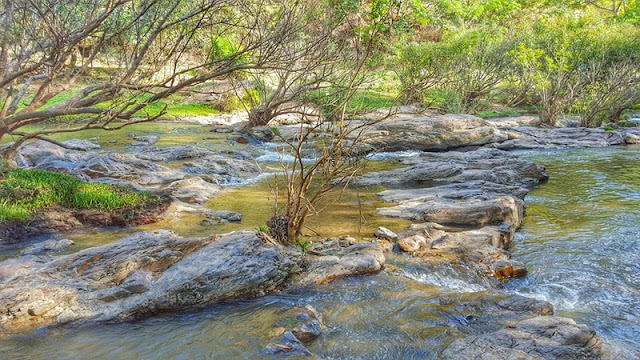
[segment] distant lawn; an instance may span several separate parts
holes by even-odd
[[[372,111],[378,109],[391,107],[399,104],[396,97],[386,93],[373,91],[358,91],[355,95],[348,107],[346,112],[352,113]]]
[[[355,114],[369,112],[377,109],[390,107],[396,105],[398,105],[396,97],[388,93],[369,90],[362,90],[355,93],[347,105],[346,110],[346,114]],[[310,94],[308,100],[313,103],[320,105],[329,103],[327,97],[332,97],[336,95],[332,89],[325,89],[316,91]],[[336,109],[326,105],[324,111],[327,113]]]
[[[48,207],[58,206],[76,209],[100,209],[108,211],[132,209],[141,207],[155,200],[155,197],[143,192],[138,192],[111,185],[95,183],[85,183],[70,175],[38,169],[22,169],[8,170],[0,170],[0,223],[11,220],[24,221],[37,212]]]
[[[186,104],[173,100],[175,101],[169,101],[166,111],[162,118],[170,118],[172,119],[184,117],[200,116],[204,116],[221,113],[220,111],[209,104]],[[160,101],[149,105],[142,111],[135,114],[138,116],[145,116],[146,113],[153,114],[159,113],[168,102]]]
[[[134,117],[145,117],[148,115],[155,115],[162,111],[166,105],[166,113],[160,118],[169,119],[174,119],[183,117],[200,116],[205,116],[220,113],[219,109],[207,103],[200,104],[184,103],[188,96],[180,94],[175,94],[167,98],[148,105],[142,110],[135,113]],[[48,101],[40,110],[45,109],[68,100],[80,91],[80,89],[70,89],[55,96]],[[74,121],[79,121],[87,117],[84,115],[58,116],[51,121],[69,120]],[[26,107],[33,97],[33,95],[26,96],[19,106],[19,109]],[[131,98],[141,103],[152,95],[139,95]],[[114,102],[106,102],[95,106],[99,108],[105,108]]]

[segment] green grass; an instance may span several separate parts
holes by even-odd
[[[347,104],[346,109],[346,114],[357,114],[372,111],[377,109],[390,107],[398,104],[396,97],[388,93],[369,90],[362,90],[356,92]],[[340,94],[334,90],[330,89],[325,89],[313,92],[308,95],[308,100],[311,102],[324,107],[323,112],[329,113],[336,110],[333,105],[326,105],[328,104],[337,103],[341,104],[339,98]]]
[[[160,118],[171,119],[194,116],[203,116],[220,113],[220,110],[207,103],[198,104],[184,103],[188,96],[181,94],[175,94],[167,98],[150,104],[140,111],[136,112],[133,116],[140,117],[144,117],[148,114],[153,116],[161,111],[166,107],[166,113]],[[80,88],[74,88],[61,93],[53,97],[44,105],[39,110],[45,109],[68,100],[80,91]],[[86,115],[68,115],[61,116],[51,119],[53,121],[79,121],[85,119]],[[19,110],[28,105],[34,95],[29,95],[19,104]],[[138,101],[143,101],[152,95],[140,95],[132,97]],[[99,109],[107,107],[113,102],[109,101],[96,105]]]
[[[354,96],[347,108],[347,113],[354,113],[368,111],[372,111],[377,109],[390,107],[398,104],[396,97],[385,93],[373,91],[359,91]]]
[[[135,116],[143,117],[148,114],[153,115],[158,114],[166,105],[166,113],[161,117],[172,119],[183,117],[198,116],[204,116],[221,112],[211,105],[206,103],[198,104],[184,103],[187,97],[185,95],[175,94],[165,99],[149,104],[142,110],[136,113]],[[139,101],[142,101],[150,95],[145,96],[139,96],[135,98]]]
[[[0,222],[11,220],[24,221],[38,211],[51,206],[59,206],[78,209],[100,209],[109,211],[131,209],[143,206],[153,200],[149,194],[126,189],[111,185],[95,183],[85,183],[70,175],[38,169],[17,169],[13,170],[3,170],[0,174]]]

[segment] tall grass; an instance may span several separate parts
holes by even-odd
[[[138,192],[107,184],[85,183],[70,175],[37,169],[16,169],[0,172],[0,222],[11,220],[25,220],[31,215],[39,210],[52,206],[58,206],[81,209],[101,209],[109,211],[134,208],[142,206],[152,200],[148,193]]]

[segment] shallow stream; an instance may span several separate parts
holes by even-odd
[[[318,309],[331,331],[309,346],[310,351],[324,359],[353,358],[434,359],[452,340],[465,335],[460,331],[466,326],[492,328],[493,324],[488,306],[496,297],[486,280],[449,266],[429,267],[406,255],[389,255],[387,271],[377,275],[342,280],[310,290],[215,306],[193,312],[160,316],[139,322],[62,328],[0,340],[0,359],[83,359],[87,358],[138,359],[154,358],[165,359],[255,359],[265,356],[261,349],[276,339],[271,332],[282,318],[282,313],[294,306],[310,304]],[[524,226],[517,235],[513,251],[514,258],[527,264],[529,276],[504,285],[508,292],[544,299],[553,303],[558,314],[592,326],[604,338],[612,358],[640,358],[640,183],[640,148],[620,148],[520,152],[521,156],[547,166],[551,180],[533,191],[527,198],[528,208]],[[365,237],[381,224],[398,231],[407,226],[406,222],[374,218],[375,207],[386,206],[374,194],[381,189],[372,188],[364,191],[363,212],[352,194],[347,194],[325,214],[310,223],[314,231],[328,236],[337,231]],[[212,200],[209,207],[245,212],[244,224],[210,228],[197,226],[197,220],[160,223],[153,227],[176,227],[182,235],[193,236],[257,226],[266,219],[264,213],[272,209],[268,196],[270,187],[266,181],[233,190]],[[93,246],[119,238],[131,229],[98,233],[80,233],[73,235],[79,247]]]

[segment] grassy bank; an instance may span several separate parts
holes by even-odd
[[[30,218],[33,214],[50,207],[60,207],[74,209],[101,209],[107,211],[116,211],[140,208],[158,200],[155,196],[107,184],[85,183],[70,175],[43,170],[33,169],[22,169],[8,170],[0,170],[0,223],[7,221],[24,221]]]

